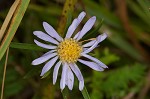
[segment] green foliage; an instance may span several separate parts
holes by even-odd
[[[118,47],[127,53],[132,57],[138,60],[141,60],[141,56],[140,53],[136,50],[138,49],[135,49],[131,44],[130,46],[130,42],[129,44],[125,39],[126,38],[123,38],[120,34],[119,36],[120,32],[114,31],[112,30],[113,35],[112,33],[111,38],[108,39]]]
[[[106,73],[99,73],[94,71],[93,73],[92,88],[92,92],[91,96],[95,99],[103,99],[104,95],[108,96],[106,97],[108,98],[115,97],[118,99],[119,99],[124,96],[130,91],[134,88],[137,87],[136,84],[137,83],[142,83],[143,76],[145,72],[144,69],[145,71],[145,69],[142,64],[134,64],[130,66],[125,66],[121,68],[120,68],[117,70],[111,70],[110,72]],[[129,86],[134,85],[131,87]],[[96,96],[98,97],[95,97]]]
[[[80,92],[78,87],[79,83],[77,78],[75,76],[75,81],[73,90],[69,91],[66,87],[61,93],[60,86],[60,81],[62,68],[60,68],[56,85],[52,85],[52,74],[53,68],[49,71],[41,78],[40,75],[42,69],[45,63],[38,66],[32,66],[31,63],[35,58],[37,58],[47,51],[43,48],[39,47],[33,43],[33,39],[35,39],[35,36],[33,36],[33,31],[38,30],[45,32],[42,25],[42,22],[45,21],[52,25],[56,29],[58,28],[58,24],[60,21],[62,11],[64,2],[61,2],[61,0],[33,0],[29,5],[24,17],[20,12],[14,20],[18,22],[13,24],[13,28],[11,32],[13,35],[7,35],[11,38],[4,39],[7,44],[2,45],[6,47],[4,47],[0,50],[0,54],[2,58],[0,61],[0,86],[2,81],[3,70],[5,59],[5,55],[3,55],[10,42],[10,50],[7,67],[4,94],[4,99],[47,99],[52,98],[62,99],[63,97],[69,99],[80,99],[87,98],[91,97],[91,99],[121,99],[127,96],[128,94],[133,92],[134,94],[132,98],[137,99],[141,93],[141,92],[145,87],[145,79],[149,70],[149,63],[141,53],[144,50],[145,51],[149,54],[150,39],[150,0],[125,0],[127,9],[129,23],[128,23],[124,23],[122,18],[116,13],[118,10],[116,6],[115,1],[111,0],[88,0],[78,1],[75,6],[75,10],[73,13],[69,11],[65,14],[67,18],[67,22],[63,23],[59,24],[66,27],[63,31],[67,31],[67,29],[71,23],[74,18],[84,9],[87,14],[83,21],[75,32],[76,33],[82,28],[86,20],[88,20],[92,15],[96,16],[97,20],[92,30],[85,35],[83,39],[95,38],[98,35],[104,32],[108,33],[108,38],[102,42],[100,44],[90,55],[95,57],[104,63],[109,67],[102,72],[98,72],[91,69],[78,63],[79,68],[80,68],[85,80],[85,84],[86,88],[81,92]],[[10,7],[5,8],[0,11],[0,26],[1,26]],[[135,39],[135,42],[140,45],[143,50],[141,50],[138,49],[136,45],[131,41]],[[124,26],[126,24],[132,29],[132,33],[127,33],[128,29]],[[22,0],[27,5],[22,5],[22,10],[25,10],[24,6],[28,6],[26,0]],[[145,98],[149,99],[149,94],[146,94]],[[15,36],[13,36],[18,26],[19,26]],[[20,24],[22,16],[24,18]],[[9,0],[2,0],[6,2]],[[0,43],[0,47],[1,48],[1,42]],[[134,33],[134,36],[131,34]],[[13,41],[11,42],[12,37]]]
[[[91,87],[92,89],[91,97],[95,99],[103,99],[105,95],[108,98],[114,97],[118,99],[124,96],[130,91],[132,91],[132,89],[137,87],[137,83],[142,83],[143,76],[145,75],[145,69],[146,69],[144,65],[137,63],[134,64],[128,65],[123,66],[125,65],[120,66],[118,69],[111,69],[111,67],[108,68],[110,69],[106,71],[108,72],[104,72],[98,73],[100,72],[93,71]],[[110,53],[108,50],[109,49],[105,49],[103,54],[107,56],[102,57],[102,61],[107,64],[110,64],[114,62],[118,61],[118,56],[115,55]],[[130,87],[131,86],[133,87]]]
[[[116,55],[112,53],[111,54],[108,48],[105,48],[103,52],[104,56],[105,57],[101,57],[100,60],[106,64],[108,65],[119,60],[120,60],[119,56]],[[95,55],[96,57],[100,56],[100,54],[98,50],[95,51]]]
[[[21,77],[18,73],[14,68],[10,67],[8,67],[12,65],[8,65],[7,69],[8,69],[6,73],[5,86],[4,92],[4,96],[7,98],[10,96],[17,94],[22,90],[23,90],[25,83],[23,79],[20,79],[20,77]],[[0,65],[0,84],[1,86],[3,72],[3,68],[2,68],[4,65],[5,58],[4,60],[5,57],[1,60]],[[9,62],[11,61],[13,60],[9,60]]]
[[[11,48],[22,49],[30,50],[34,50],[37,51],[35,50],[39,51],[43,51],[46,50],[34,44],[30,44],[20,43],[11,42],[10,46]]]
[[[150,21],[147,21],[148,18],[150,18],[149,11],[149,7],[148,9],[149,6],[148,5],[150,4],[148,0],[138,0],[138,2],[140,5],[140,6],[132,1],[133,0],[127,0],[127,2],[131,10],[133,10],[133,11],[137,16],[141,18],[142,21],[143,19],[143,23],[144,22],[148,25],[150,26]],[[144,14],[143,12],[144,10]],[[142,7],[142,8],[141,9],[141,7]]]
[[[98,4],[91,0],[84,0],[84,2],[86,6],[86,8],[89,14],[90,12],[91,15],[95,15],[97,18],[101,20],[102,19],[104,19],[104,23],[105,22],[115,27],[116,27],[120,28],[121,24],[117,17],[112,13],[107,10],[104,6],[99,6]]]

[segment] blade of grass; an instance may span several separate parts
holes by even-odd
[[[120,35],[117,34],[121,34],[121,33],[115,30],[111,29],[112,34],[110,35],[109,40],[113,43],[118,47],[124,51],[129,55],[135,59],[140,60],[138,61],[142,60],[142,57],[137,50],[138,49],[136,49],[129,43]],[[109,31],[106,32],[109,33]]]
[[[140,6],[131,0],[127,0],[128,5],[131,10],[136,14],[146,23],[150,26],[150,21],[147,21],[147,17],[143,12],[143,11]]]
[[[140,5],[143,9],[145,13],[147,18],[149,19],[150,17],[149,6],[150,8],[150,1],[146,0],[137,0]]]
[[[11,48],[21,49],[30,50],[40,51],[44,51],[45,49],[38,46],[34,44],[20,43],[11,42],[10,47]]]
[[[16,0],[11,7],[6,17],[2,26],[0,30],[0,41],[1,41],[4,34],[9,23],[17,7],[19,3],[19,0]]]
[[[1,91],[1,99],[3,99],[4,86],[5,82],[6,70],[8,58],[9,50],[9,48],[8,48],[6,53],[6,57],[5,62],[3,74],[2,84]]]
[[[82,94],[84,98],[85,99],[90,99],[90,97],[87,90],[85,86],[84,87],[83,91],[82,89]]]
[[[16,10],[13,16],[12,20],[10,24],[10,28],[9,26],[8,31],[4,38],[4,39],[1,44],[0,49],[0,61],[3,56],[10,43],[13,38],[18,27],[23,17],[28,5],[30,1],[31,0],[20,0]]]
[[[92,34],[98,32],[101,27],[103,23],[104,19],[102,19],[100,23],[98,25],[91,33]]]
[[[101,19],[99,20],[104,19],[105,21],[105,23],[109,24],[117,28],[122,28],[122,25],[120,21],[114,14],[109,12],[106,8],[107,7],[105,7],[101,5],[101,6],[93,1],[94,0],[83,0],[84,3],[86,8],[86,11],[92,15],[94,15],[98,18],[96,19]]]

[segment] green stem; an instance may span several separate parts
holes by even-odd
[[[85,86],[84,87],[83,91],[82,89],[82,94],[84,98],[85,99],[90,99],[90,97],[87,90]]]
[[[67,99],[67,91],[64,89],[65,90],[61,91],[63,98],[63,99]]]

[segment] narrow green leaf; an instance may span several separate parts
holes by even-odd
[[[150,5],[150,1],[146,0],[137,0],[140,5],[143,9],[146,15],[146,18],[147,16],[149,20],[150,18],[150,13],[149,9]]]
[[[103,23],[104,19],[102,19],[100,23],[98,25],[91,33],[92,34],[96,32],[98,32],[101,27]]]
[[[129,43],[120,35],[118,34],[122,34],[121,33],[117,31],[111,30],[112,34],[111,33],[111,37],[109,37],[109,40],[113,43],[118,47],[127,53],[132,57],[135,59],[140,60],[142,59],[142,57],[136,49]]]
[[[9,26],[8,31],[4,39],[1,44],[0,49],[0,61],[1,59],[9,46],[11,42],[11,41],[13,38],[20,23],[22,19],[27,8],[30,1],[31,0],[20,0],[19,3],[19,5],[18,5],[13,17],[11,23],[10,24],[10,28]]]
[[[82,94],[84,98],[85,99],[90,99],[90,97],[87,90],[85,86],[84,87],[83,91],[82,89]]]
[[[100,6],[92,0],[83,0],[86,7],[87,12],[91,14],[91,15],[95,15],[98,19],[104,19],[106,23],[118,28],[122,28],[120,27],[122,26],[120,21],[114,14],[109,12],[104,6]]]
[[[51,72],[50,70],[44,74],[41,79],[43,79],[47,77]]]
[[[38,46],[34,44],[20,43],[11,42],[10,47],[13,48],[20,49],[33,50],[40,51],[44,51],[45,49]]]
[[[143,9],[141,9],[141,7],[137,4],[131,0],[127,0],[127,2],[129,6],[130,9],[136,14],[146,23],[150,26],[150,21],[147,21],[147,16],[146,16],[144,12],[143,14]],[[150,12],[149,11],[149,13],[150,13]]]

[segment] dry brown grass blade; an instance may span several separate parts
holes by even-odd
[[[60,20],[58,26],[57,31],[60,35],[64,35],[65,25],[66,27],[68,15],[70,12],[72,13],[74,9],[75,3],[76,5],[77,0],[66,0],[65,4],[64,5],[64,6],[61,17],[60,16]]]
[[[9,50],[9,49],[8,47],[6,54],[6,58],[4,67],[3,76],[2,82],[1,93],[1,99],[3,99],[4,88],[5,80],[6,70],[8,58]]]
[[[22,19],[27,8],[30,1],[31,0],[19,0],[19,4],[18,4],[16,9],[13,15],[9,26],[8,25],[8,30],[6,32],[6,36],[5,34],[4,38],[1,43],[0,48],[0,60],[1,60],[3,56],[10,44],[12,39],[13,39],[14,36],[19,26]]]
[[[0,30],[0,41],[1,41],[7,28],[12,17],[19,3],[19,0],[16,0],[11,7],[6,17],[2,26]]]
[[[144,99],[146,95],[147,95],[150,88],[150,68],[148,72],[148,73],[145,79],[145,84],[141,90],[139,94],[138,99]]]

